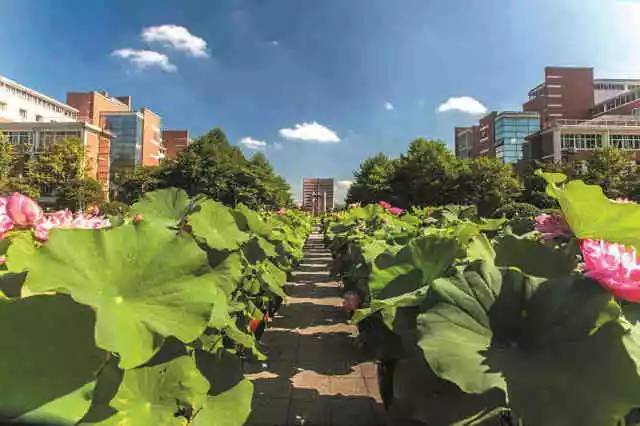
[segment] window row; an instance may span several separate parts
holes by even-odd
[[[561,134],[561,143],[562,149],[583,150],[592,150],[598,148],[602,148],[602,135],[598,134]]]
[[[610,135],[610,145],[616,147],[620,149],[629,150],[640,150],[640,135]]]

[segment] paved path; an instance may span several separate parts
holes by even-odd
[[[347,324],[347,317],[341,307],[342,302],[340,285],[329,278],[330,253],[324,246],[321,235],[314,231],[305,245],[305,257],[297,272],[293,272],[293,282],[287,284],[288,303],[281,308],[262,338],[269,359],[267,363],[246,365],[246,376],[253,381],[255,388],[252,414],[247,424],[253,426],[315,425],[330,426],[381,426],[385,424],[385,416],[379,395],[375,363],[366,360],[356,345],[357,328]]]

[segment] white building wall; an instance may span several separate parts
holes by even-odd
[[[33,122],[37,121],[46,122],[71,122],[76,121],[77,111],[73,108],[65,104],[47,96],[25,87],[0,75],[0,121],[9,122]]]

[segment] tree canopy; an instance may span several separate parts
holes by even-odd
[[[290,188],[284,179],[276,174],[264,155],[256,152],[249,160],[245,157],[240,149],[230,144],[224,132],[219,128],[215,128],[198,138],[173,160],[166,161],[159,168],[139,168],[114,179],[115,197],[118,201],[129,203],[133,202],[145,192],[156,188],[173,187],[182,188],[191,195],[205,194],[231,207],[241,203],[253,208],[266,208],[273,209],[291,204]]]

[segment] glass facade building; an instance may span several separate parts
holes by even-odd
[[[495,149],[496,157],[505,163],[515,163],[523,158],[523,144],[527,136],[540,130],[540,119],[537,113],[499,113],[495,119]]]
[[[143,119],[142,115],[136,112],[128,113],[111,113],[103,115],[104,123],[104,127],[109,131],[113,133],[114,137],[111,142],[110,155],[111,164],[110,169],[112,173],[117,173],[124,170],[130,170],[142,163],[143,125]]]

